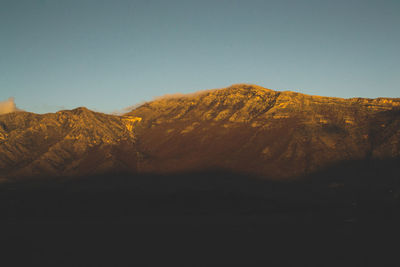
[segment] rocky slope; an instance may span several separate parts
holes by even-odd
[[[235,85],[224,89],[207,91],[193,95],[165,97],[142,105],[128,114],[143,118],[138,130],[138,149],[146,155],[140,165],[141,171],[157,172],[176,171],[187,171],[214,168],[245,172],[272,177],[287,177],[303,175],[342,161],[392,158],[400,156],[400,99],[391,99],[387,98],[369,99],[356,98],[346,99],[305,95],[293,92],[279,92],[252,85]]]
[[[313,96],[292,92],[279,92],[252,85],[235,85],[224,89],[205,91],[196,94],[165,97],[144,104],[123,116],[108,115],[81,108],[40,115],[26,112],[16,112],[0,116],[0,177],[83,175],[108,172],[153,172],[158,173],[189,172],[201,170],[220,169],[254,174],[273,178],[302,176],[343,161],[379,159],[396,158],[400,156],[400,99],[379,98],[375,99],[352,98],[347,99]]]
[[[114,171],[136,171],[136,159],[135,136],[132,131],[133,126],[136,122],[135,118],[127,116],[118,116],[108,115],[91,111],[85,108],[79,108],[72,110],[67,110],[54,113],[40,115],[26,112],[16,112],[0,116],[0,177],[53,176],[82,175]]]

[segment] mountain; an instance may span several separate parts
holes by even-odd
[[[304,175],[344,161],[394,158],[400,156],[400,99],[379,98],[375,99],[352,98],[348,99],[314,96],[291,92],[280,92],[253,85],[236,85],[223,89],[206,91],[191,95],[166,97],[145,104],[127,114],[142,118],[142,122],[138,125],[138,149],[144,153],[145,159],[140,165],[140,170],[147,172],[175,172],[217,168],[272,177],[291,177]]]
[[[40,115],[26,112],[17,112],[0,115],[0,175],[3,179],[34,176],[74,176],[114,172],[145,173],[164,173],[191,172],[203,170],[225,170],[273,178],[288,178],[306,175],[343,162],[356,160],[366,163],[375,159],[382,160],[400,157],[400,99],[382,98],[373,99],[357,98],[348,99],[314,96],[287,91],[280,92],[253,85],[238,84],[224,89],[212,90],[186,95],[166,96],[144,104],[121,116],[104,114],[81,108]]]
[[[21,111],[0,115],[0,179],[0,228],[4,229],[0,249],[7,266],[43,265],[60,266],[75,266],[77,262],[89,266],[163,266],[167,261],[180,265],[207,266],[211,264],[233,266],[396,266],[399,251],[392,244],[399,241],[400,205],[400,99],[379,98],[375,99],[347,99],[313,96],[290,92],[279,92],[252,85],[235,85],[224,89],[204,91],[195,94],[166,96],[144,104],[121,116],[104,114],[81,108],[40,115]]]
[[[55,176],[83,175],[113,171],[136,171],[136,158],[135,137],[132,131],[133,126],[136,122],[134,117],[126,116],[115,116],[91,111],[85,108],[78,108],[73,110],[67,110],[42,115],[25,112],[15,112],[0,116],[0,177]]]

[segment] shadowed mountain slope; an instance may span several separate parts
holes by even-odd
[[[349,160],[362,160],[372,158],[391,158],[400,156],[400,99],[379,98],[375,99],[364,99],[360,98],[346,99],[305,95],[293,92],[279,92],[252,85],[235,85],[224,89],[207,91],[185,96],[175,96],[165,97],[145,104],[127,114],[143,118],[137,129],[138,136],[138,149],[145,154],[139,169],[146,172],[174,172],[207,169],[224,169],[272,177],[289,177],[303,175],[338,162]]]

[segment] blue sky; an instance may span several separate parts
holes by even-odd
[[[18,107],[33,112],[41,113],[84,106],[103,112],[111,112],[165,94],[194,92],[199,90],[225,87],[235,83],[250,83],[278,90],[289,90],[312,94],[342,97],[400,97],[400,0],[351,0],[243,1],[206,0],[200,1],[145,1],[33,0],[0,0],[0,101],[14,96]]]

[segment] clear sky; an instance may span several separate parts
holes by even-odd
[[[188,0],[184,1],[164,0],[160,1],[82,0],[0,0],[0,101],[14,96],[18,107],[29,111],[41,113],[84,106],[103,112],[110,112],[145,101],[164,94],[193,92],[199,90],[225,87],[235,83],[250,83],[278,90],[289,90],[312,94],[343,97],[400,97],[400,0],[287,0],[265,1]]]

